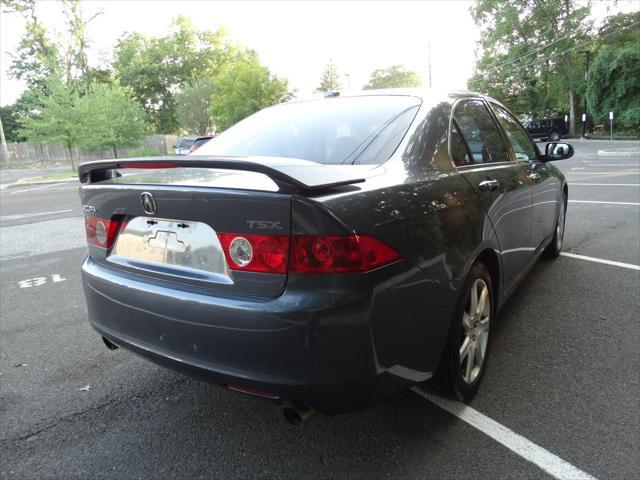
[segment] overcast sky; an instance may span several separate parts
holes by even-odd
[[[125,32],[138,31],[151,36],[165,35],[172,18],[181,15],[190,17],[197,28],[214,30],[223,25],[227,27],[233,40],[257,51],[262,62],[276,74],[287,79],[300,96],[309,96],[317,86],[324,66],[332,58],[342,75],[343,87],[347,88],[347,73],[352,91],[360,89],[368,80],[372,70],[400,64],[415,70],[427,81],[428,44],[431,43],[432,81],[434,88],[464,89],[473,69],[475,59],[474,52],[479,34],[469,14],[470,1],[409,1],[346,2],[204,1],[104,1],[92,0],[82,3],[86,18],[99,11],[105,12],[90,24],[89,37],[91,42],[90,65],[97,66],[109,59],[115,41]],[[13,103],[25,87],[22,83],[8,78],[7,71],[14,51],[24,33],[24,22],[19,15],[2,13],[0,17],[0,105]],[[38,14],[51,33],[61,32],[65,28],[58,3],[51,0],[38,4]],[[593,15],[599,20],[606,15],[608,9],[627,11],[639,9],[640,0],[620,0],[615,7],[613,1],[596,2]]]

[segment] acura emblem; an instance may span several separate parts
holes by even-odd
[[[148,192],[143,192],[141,195],[141,200],[142,206],[144,210],[147,214],[151,215],[155,214],[157,209],[155,200],[152,194]]]

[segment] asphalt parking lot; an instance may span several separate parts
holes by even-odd
[[[87,323],[79,272],[85,241],[76,184],[58,184],[8,188],[0,190],[0,477],[5,478],[329,478],[639,478],[640,437],[640,160],[640,156],[624,156],[621,149],[638,148],[638,143],[575,140],[575,157],[556,164],[569,179],[569,200],[564,250],[568,255],[554,260],[540,259],[492,326],[492,351],[482,388],[468,409],[456,404],[441,405],[409,391],[369,410],[334,416],[319,416],[302,430],[287,424],[273,404],[211,385],[160,368],[123,350],[109,351]],[[603,150],[614,154],[598,155]]]

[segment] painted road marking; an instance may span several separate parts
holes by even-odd
[[[65,210],[47,212],[43,212],[24,214],[13,215],[5,216],[1,216],[0,219],[1,221],[20,219],[24,218],[28,218],[38,216],[51,215],[55,214],[71,212],[73,209],[69,209]]]
[[[465,404],[437,397],[424,392],[414,386],[413,391],[443,409],[490,437],[521,457],[536,465],[548,474],[557,479],[569,479],[596,480],[594,477],[574,466],[547,450]]]
[[[560,254],[561,256],[599,263],[635,270],[640,271],[640,265],[638,265],[621,262],[612,261],[604,259],[582,255],[572,253],[568,252],[561,252]]]
[[[629,163],[609,164],[590,163],[588,166],[599,167],[616,167],[625,166],[636,167],[640,167],[639,163]]]
[[[632,202],[623,202],[603,201],[599,201],[577,200],[570,200],[567,202],[572,203],[597,204],[604,204],[619,205],[636,206],[640,206],[640,203]]]
[[[47,283],[47,277],[35,277],[33,278],[27,279],[17,282],[18,286],[21,288],[29,288],[43,285]],[[57,283],[61,282],[66,281],[66,278],[62,278],[59,274],[51,274],[51,280],[53,283]]]
[[[612,176],[633,175],[637,175],[640,173],[637,171],[613,172],[584,172],[580,171],[582,172],[568,172],[569,175],[595,175]]]
[[[640,184],[624,183],[592,183],[574,182],[570,182],[569,185],[574,186],[578,185],[585,186],[625,186],[640,187]]]

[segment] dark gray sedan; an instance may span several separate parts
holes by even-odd
[[[217,382],[231,389],[280,401],[289,420],[302,424],[313,410],[341,412],[365,407],[416,384],[466,402],[478,391],[489,353],[491,325],[503,304],[543,251],[557,257],[562,246],[568,190],[564,176],[548,162],[572,156],[572,146],[551,142],[542,154],[517,120],[498,101],[473,93],[434,94],[412,90],[387,90],[282,104],[260,111],[219,135],[188,157],[165,157],[90,162],[80,167],[81,193],[89,249],[82,270],[90,322],[109,348],[123,347],[163,365]]]

